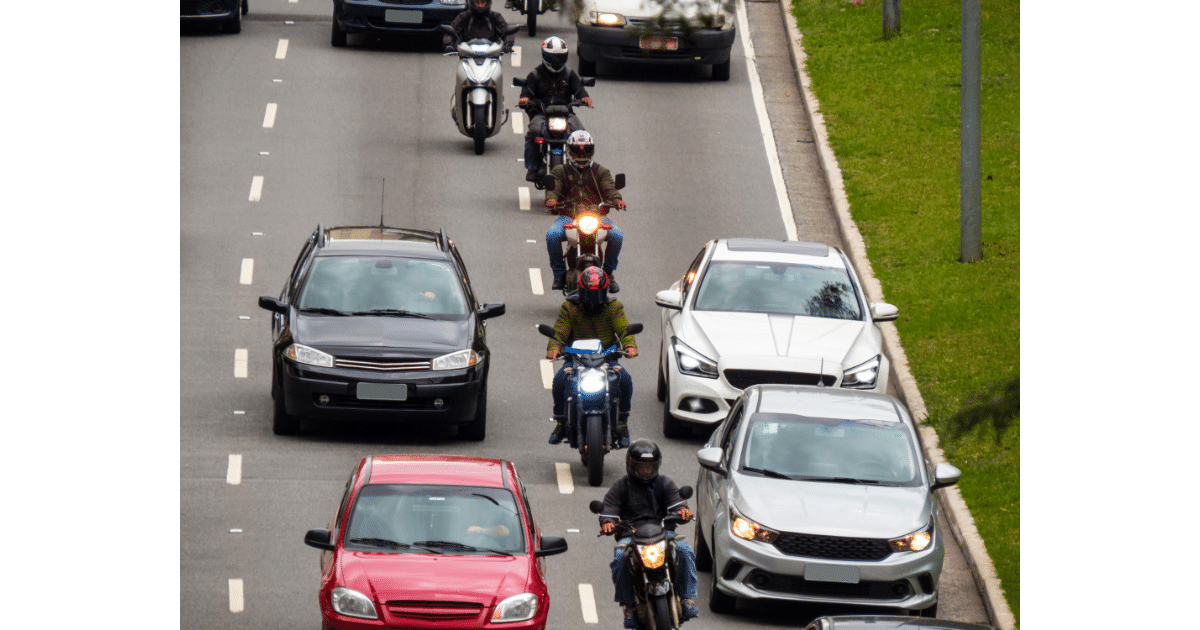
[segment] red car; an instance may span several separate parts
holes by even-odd
[[[386,628],[545,628],[549,605],[543,557],[567,551],[567,542],[561,537],[541,534],[534,520],[524,488],[513,463],[501,459],[430,455],[389,455],[363,458],[351,475],[337,511],[327,529],[309,530],[304,543],[321,550],[322,579],[319,598],[324,630],[352,630]]]

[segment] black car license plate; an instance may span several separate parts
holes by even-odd
[[[356,396],[359,400],[374,400],[403,401],[407,400],[407,384],[368,383],[361,382],[357,384]]]

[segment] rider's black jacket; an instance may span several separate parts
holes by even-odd
[[[468,8],[457,15],[450,24],[457,34],[460,42],[472,39],[487,39],[495,42],[506,41],[506,50],[510,50],[515,40],[515,35],[506,36],[507,22],[500,13],[493,11],[482,17],[477,16]],[[455,43],[450,35],[446,34],[443,38],[443,45],[448,47]]]
[[[648,520],[660,520],[666,516],[688,506],[685,500],[680,496],[678,487],[669,477],[660,474],[654,479],[648,482],[627,475],[614,483],[603,500],[604,507],[599,515],[600,523],[622,521],[635,525]]]
[[[575,71],[565,67],[563,72],[555,74],[546,70],[543,65],[539,65],[527,75],[525,85],[520,94],[520,98],[527,98],[531,100],[526,112],[531,116],[541,114],[543,105],[568,105],[574,100],[580,100],[589,96],[580,77]]]

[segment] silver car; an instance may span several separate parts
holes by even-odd
[[[938,581],[945,556],[933,491],[957,483],[962,471],[943,463],[932,470],[924,456],[914,424],[903,404],[889,395],[832,388],[788,385],[754,385],[743,392],[698,456],[701,469],[697,484],[697,567],[713,572],[710,607],[716,613],[731,613],[738,599],[765,599],[838,604],[918,611],[924,616],[936,615]]]

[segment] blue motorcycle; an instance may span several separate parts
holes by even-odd
[[[618,343],[604,349],[600,339],[587,339],[577,340],[568,346],[563,340],[557,338],[554,328],[541,323],[537,329],[543,335],[557,340],[565,346],[561,356],[571,364],[567,378],[567,400],[564,442],[579,451],[582,462],[588,472],[588,481],[591,486],[599,486],[603,478],[603,458],[608,451],[617,449],[620,436],[618,430],[619,376],[610,360],[628,356]],[[619,337],[640,333],[644,329],[641,323],[632,323]]]

